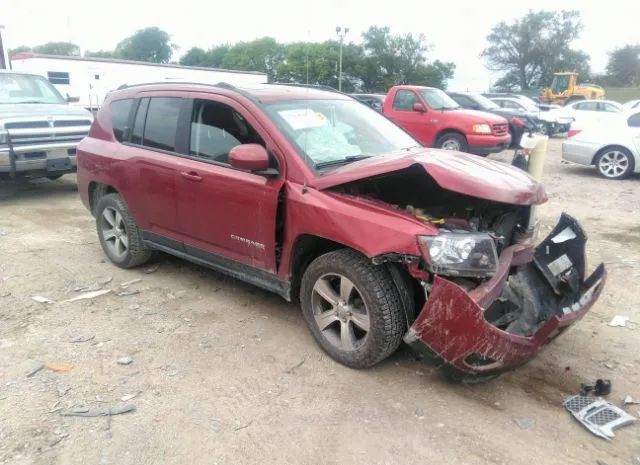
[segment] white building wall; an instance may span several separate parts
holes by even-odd
[[[63,96],[79,97],[80,101],[73,104],[87,108],[99,106],[109,91],[116,90],[121,86],[151,82],[175,81],[214,84],[224,82],[234,85],[246,85],[264,83],[268,82],[266,74],[234,72],[222,70],[142,64],[77,59],[37,56],[20,58],[11,60],[13,70],[34,73],[47,77],[49,72],[60,72],[69,74],[69,84],[54,84]]]

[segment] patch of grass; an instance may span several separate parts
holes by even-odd
[[[606,94],[605,98],[609,100],[613,100],[622,103],[635,99],[640,99],[640,87],[632,88],[619,88],[609,87],[604,89]]]

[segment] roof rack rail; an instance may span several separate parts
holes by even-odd
[[[158,81],[156,82],[150,82],[131,84],[124,84],[118,87],[116,90],[121,90],[138,87],[158,85],[178,84],[181,85],[196,85],[214,88],[217,88],[235,91],[255,103],[261,103],[260,100],[251,94],[227,82],[219,82],[215,84],[204,83],[202,82],[178,81]]]
[[[341,91],[334,88],[330,86],[323,85],[307,84],[297,83],[293,83],[273,82],[272,85],[289,86],[306,88],[310,88],[319,90],[323,90],[347,96],[353,98],[350,94]]]

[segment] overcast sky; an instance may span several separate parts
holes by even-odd
[[[360,34],[371,25],[389,25],[394,33],[424,33],[432,47],[429,57],[456,62],[456,75],[449,85],[451,89],[485,90],[495,78],[484,67],[479,55],[486,44],[485,37],[493,25],[500,21],[521,17],[529,9],[554,9],[559,7],[580,10],[585,28],[580,39],[574,45],[591,55],[591,66],[594,71],[603,71],[609,50],[630,43],[640,43],[640,0],[598,2],[566,0],[514,0],[510,1],[484,0],[469,2],[433,2],[428,0],[396,2],[340,0],[317,0],[309,4],[298,0],[222,1],[181,0],[175,3],[158,0],[110,0],[103,2],[80,0],[0,0],[0,24],[4,24],[9,48],[19,45],[36,45],[50,41],[72,41],[80,45],[82,50],[113,49],[121,39],[144,27],[157,26],[169,32],[173,42],[179,46],[178,56],[193,46],[208,47],[216,44],[271,36],[282,42],[305,40],[319,41],[335,38],[335,25],[349,26],[350,30],[346,40],[360,41]]]

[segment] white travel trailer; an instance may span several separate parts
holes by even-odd
[[[162,64],[113,59],[92,58],[86,57],[44,55],[27,52],[17,54],[11,57],[11,66],[14,71],[23,71],[44,76],[66,97],[75,105],[97,110],[108,92],[115,90],[124,85],[130,85],[148,82],[193,82],[211,84],[223,82],[234,85],[245,85],[267,83],[267,75],[263,73],[199,67],[192,67],[170,64]]]

